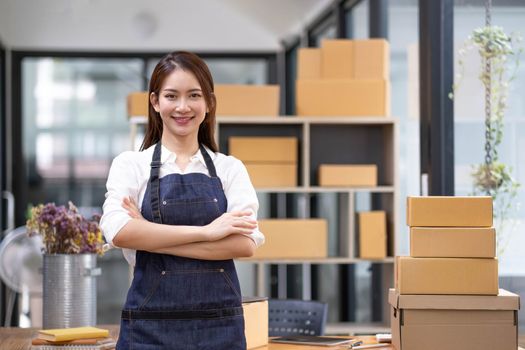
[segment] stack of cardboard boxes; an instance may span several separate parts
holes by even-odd
[[[407,201],[407,223],[410,227],[410,257],[396,257],[395,288],[390,290],[389,297],[393,343],[397,350],[438,349],[493,349],[504,350],[517,349],[517,311],[519,307],[519,296],[498,288],[498,263],[496,258],[495,231],[492,226],[492,197],[409,197]]]
[[[230,84],[216,84],[214,91],[217,102],[216,116],[253,116],[276,117],[279,115],[279,101],[280,87],[277,85],[252,85]]]
[[[229,143],[229,154],[241,160],[247,168],[252,184],[256,187],[293,187],[297,186],[298,171],[298,141],[296,137],[239,137],[235,136],[228,139]]]
[[[229,143],[229,153],[242,161],[246,167],[253,185],[257,188],[286,187],[297,187],[298,169],[298,141],[296,137],[243,137],[233,136],[228,139]],[[258,249],[252,259],[289,259],[322,258],[327,257],[327,222],[323,219],[264,219],[258,221],[260,230],[265,233],[266,243]]]
[[[251,259],[309,259],[326,258],[328,249],[327,247],[328,227],[326,219],[262,219],[258,221],[259,228],[264,234],[266,239],[265,244],[257,249]]]
[[[354,40],[339,39],[335,40],[324,40],[319,48],[300,48],[298,54],[298,63],[296,87],[296,113],[300,116],[388,116],[390,111],[389,54],[389,46],[387,41],[382,39]]]
[[[252,116],[277,117],[279,114],[280,102],[279,98],[280,94],[280,87],[277,85],[252,85],[230,84],[216,84],[214,90],[217,102],[216,116]],[[147,92],[134,92],[129,94],[127,98],[127,109],[129,117],[148,117],[148,111],[149,93]]]
[[[377,165],[373,164],[321,164],[318,169],[319,185],[323,187],[376,187],[378,183]]]
[[[148,92],[134,92],[127,95],[127,107],[128,117],[148,117],[148,110],[149,96]]]

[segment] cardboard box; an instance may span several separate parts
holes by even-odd
[[[516,350],[518,345],[518,321],[517,311],[520,307],[519,295],[500,289],[498,296],[401,295],[391,288],[389,294],[392,335],[392,343],[396,350],[463,350],[467,349],[486,350]]]
[[[149,93],[147,92],[136,92],[130,93],[127,97],[127,109],[128,117],[141,116],[148,117]]]
[[[296,137],[231,137],[228,139],[229,145],[229,154],[239,159],[244,162],[265,162],[288,163],[297,163],[298,145],[298,141]]]
[[[252,349],[267,345],[268,343],[268,327],[269,323],[268,318],[268,302],[267,298],[257,298],[259,297],[249,298],[243,297],[243,304],[242,302],[245,325],[245,336],[247,345],[247,349]]]
[[[297,78],[302,80],[307,79],[321,79],[321,49],[315,48],[299,48],[298,52],[297,67]]]
[[[217,105],[216,116],[279,116],[279,85],[231,85],[217,84],[214,91],[217,101]]]
[[[323,219],[262,219],[258,221],[260,231],[264,234],[266,239],[264,245],[258,248],[252,258],[257,259],[296,259],[323,258],[327,257],[327,221]]]
[[[415,257],[457,257],[480,258],[494,258],[496,255],[496,235],[495,230],[492,226],[488,228],[480,227],[410,227],[410,256]]]
[[[321,44],[321,75],[322,79],[354,79],[354,44],[352,40],[342,39],[331,39],[329,40],[323,40]]]
[[[362,212],[358,213],[359,229],[359,258],[380,259],[385,258],[387,254],[387,240],[386,217],[386,211],[371,211],[369,212]]]
[[[259,188],[264,187],[297,187],[297,164],[267,163],[250,163],[246,162],[245,165],[249,174],[251,181],[254,186]]]
[[[377,165],[373,164],[321,164],[319,167],[319,186],[340,186],[342,187],[347,186],[368,186],[373,187],[377,186]]]
[[[498,259],[450,258],[428,258],[396,257],[395,276],[396,288],[400,294],[424,294],[497,295],[498,291]]]
[[[390,115],[390,86],[388,81],[384,80],[357,80],[344,79],[340,80],[296,80],[296,112],[298,116],[386,116]]]
[[[429,196],[425,197],[407,197],[407,226],[437,227],[491,227],[493,224],[492,197],[488,196],[478,196],[480,197],[468,196],[463,197],[457,196]]]
[[[354,79],[390,79],[390,70],[389,43],[384,39],[369,39],[365,40],[354,40]]]

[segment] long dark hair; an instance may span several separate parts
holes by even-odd
[[[204,61],[199,57],[193,53],[182,51],[168,53],[158,62],[151,76],[149,87],[149,97],[153,92],[158,98],[160,94],[160,89],[166,77],[176,69],[181,69],[192,73],[196,78],[200,85],[207,107],[208,111],[205,118],[198,131],[198,143],[204,145],[214,152],[219,151],[214,137],[215,131],[216,115],[216,99],[214,93],[214,85],[212,76],[209,69]],[[144,139],[142,144],[139,150],[144,150],[160,141],[162,136],[163,128],[162,120],[153,107],[150,100],[148,100],[148,123]]]

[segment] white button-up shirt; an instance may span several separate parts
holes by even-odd
[[[112,244],[115,236],[131,219],[127,212],[122,206],[122,202],[125,197],[130,197],[134,199],[140,210],[150,175],[150,166],[155,145],[141,152],[128,151],[120,154],[113,161],[108,175],[106,199],[103,206],[103,214],[99,224],[107,242]],[[206,148],[215,166],[217,174],[221,181],[227,201],[227,212],[249,210],[253,213],[251,217],[256,219],[259,206],[257,196],[246,169],[242,162],[232,156],[227,156],[221,153],[215,153]],[[162,145],[161,159],[160,178],[170,174],[202,173],[209,175],[204,158],[199,150],[190,158],[190,162],[182,172],[176,163],[176,154],[170,151]],[[259,246],[264,243],[264,235],[256,228],[252,234],[247,235]],[[131,266],[135,266],[135,257],[136,251],[131,249],[123,249],[124,256]]]

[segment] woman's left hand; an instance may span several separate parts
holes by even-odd
[[[122,207],[127,210],[128,214],[131,218],[138,219],[144,219],[138,207],[138,206],[132,197],[125,197],[122,202]]]

